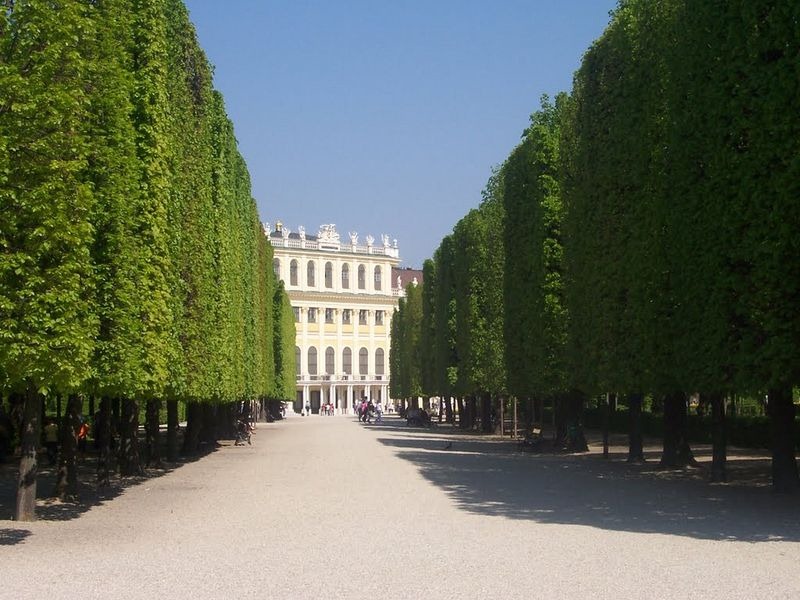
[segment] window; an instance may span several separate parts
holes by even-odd
[[[367,323],[367,319],[368,311],[364,309],[360,309],[362,310],[359,310],[359,324],[362,325],[366,325]]]
[[[368,375],[368,350],[362,347],[359,351],[359,375]]]
[[[274,258],[273,261],[273,270],[275,275],[277,279],[281,279],[280,265],[280,261],[278,258]]]
[[[325,281],[325,288],[333,288],[333,266],[331,262],[327,262],[325,265],[325,273],[324,277]]]
[[[315,308],[308,308],[307,311],[307,322],[310,323],[316,323],[316,315],[317,309]]]
[[[290,285],[297,286],[298,284],[298,263],[296,260],[292,260],[290,264]]]
[[[382,272],[380,266],[376,266],[374,270],[374,290],[381,290],[381,280]]]
[[[351,309],[344,309],[342,313],[342,323],[345,324],[349,325],[351,322]]]
[[[343,348],[343,370],[345,374],[352,375],[352,350],[348,347]]]
[[[330,308],[326,308],[325,311],[325,323],[330,324],[334,323],[334,309]]]
[[[295,346],[295,350],[296,376],[300,376],[301,374],[301,351],[300,347]]]
[[[292,307],[293,312],[294,314],[294,318],[295,322],[300,322],[300,308],[298,307]]]
[[[381,327],[384,323],[384,311],[380,310],[376,310],[375,315],[375,324]]]
[[[318,370],[317,359],[317,349],[313,346],[308,349],[308,371],[310,375],[317,375]]]
[[[375,375],[384,375],[384,350],[381,348],[377,348],[375,355]]]
[[[325,370],[326,374],[331,375],[335,374],[335,351],[333,347],[327,347],[325,354]]]
[[[348,264],[344,264],[342,267],[341,277],[342,275],[342,289],[349,289],[350,270]]]
[[[365,289],[365,273],[366,271],[364,265],[359,265],[358,272],[358,289]]]
[[[315,287],[315,266],[313,261],[309,261],[307,264],[307,286],[311,287]]]

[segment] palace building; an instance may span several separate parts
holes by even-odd
[[[389,236],[383,235],[380,244],[369,234],[361,244],[357,233],[349,233],[349,241],[342,241],[333,224],[322,225],[316,235],[307,235],[302,226],[294,233],[278,221],[273,230],[268,223],[263,226],[274,250],[273,266],[276,276],[283,281],[294,311],[296,327],[296,346],[297,390],[293,410],[299,413],[304,406],[310,406],[313,413],[318,413],[321,405],[332,403],[336,414],[352,414],[355,404],[363,397],[387,404],[389,400],[389,357],[391,320],[411,270],[398,269],[400,258],[396,240],[390,243]]]

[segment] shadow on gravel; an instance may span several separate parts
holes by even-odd
[[[0,546],[9,546],[18,544],[24,542],[26,538],[30,536],[31,532],[23,529],[7,528],[0,528]]]
[[[461,510],[477,514],[550,523],[582,525],[612,530],[677,535],[709,540],[770,541],[800,541],[800,495],[778,495],[771,492],[769,486],[770,461],[757,456],[729,459],[730,484],[709,484],[707,469],[662,469],[658,467],[659,452],[649,452],[645,464],[628,464],[624,453],[613,454],[607,461],[597,454],[533,454],[520,452],[513,441],[480,438],[451,428],[425,429],[409,428],[398,423],[386,429],[377,440],[395,449],[399,457],[414,464],[425,478],[448,494]]]
[[[216,447],[210,447],[194,455],[180,458],[178,462],[172,463],[165,462],[163,468],[146,468],[144,476],[121,477],[113,473],[109,485],[99,486],[96,482],[96,459],[89,457],[78,465],[78,500],[63,502],[52,496],[56,481],[56,468],[51,466],[40,466],[37,482],[37,497],[36,518],[41,521],[68,521],[79,517],[93,508],[115,499],[128,489],[154,478],[162,476],[178,469],[182,466],[196,461],[216,451]],[[0,465],[0,520],[12,520],[15,508],[18,470],[17,461]],[[4,542],[4,535],[9,531],[25,531],[0,529],[0,545],[18,542]]]

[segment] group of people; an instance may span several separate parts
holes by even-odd
[[[375,403],[370,400],[363,398],[357,407],[357,410],[360,422],[368,423],[372,423],[373,415],[375,418],[375,423],[382,423],[383,421],[382,417],[383,413],[381,402]]]
[[[43,429],[44,445],[50,465],[55,465],[57,461],[59,442],[59,427],[56,419],[50,418],[45,421],[45,425]],[[85,457],[89,428],[89,423],[81,416],[79,419],[79,424],[75,433],[77,440],[77,449],[81,458]]]

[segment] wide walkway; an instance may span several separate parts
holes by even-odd
[[[673,598],[800,598],[800,497],[776,497],[762,487],[710,486],[649,467],[631,467],[620,460],[604,461],[596,456],[562,457],[521,454],[508,442],[489,441],[445,429],[413,430],[390,418],[385,426],[363,426],[348,417],[295,417],[273,424],[260,424],[251,447],[225,446],[205,458],[126,488],[120,494],[85,511],[47,512],[61,519],[26,524],[0,520],[0,598],[68,598],[72,599],[175,598],[227,599],[258,598],[481,598],[645,598],[649,600]]]

